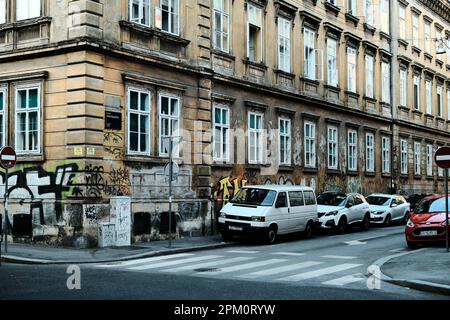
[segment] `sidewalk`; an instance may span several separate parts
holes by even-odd
[[[424,291],[428,291],[446,295],[450,295],[450,253],[445,252],[445,247],[430,247],[411,252],[408,254],[393,256],[380,265],[381,271],[385,277],[383,280],[407,287]]]
[[[4,253],[4,243],[2,243],[2,262],[34,264],[71,264],[94,263],[101,263],[123,261],[161,255],[166,255],[184,252],[225,247],[236,244],[232,242],[223,242],[220,235],[215,236],[193,237],[176,240],[172,240],[172,248],[169,250],[169,241],[154,241],[146,243],[140,243],[127,247],[111,248],[78,249],[70,248],[54,247],[41,245],[27,244],[8,244],[8,253]]]

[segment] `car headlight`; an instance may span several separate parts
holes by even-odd
[[[220,212],[220,216],[218,217],[222,218],[226,218],[226,214],[222,212]]]
[[[415,227],[415,225],[409,218],[406,225],[406,226],[411,228],[414,227]]]
[[[253,222],[265,222],[265,217],[255,216],[254,216],[251,218]]]
[[[330,212],[329,212],[325,215],[328,216],[336,216],[338,213],[338,211],[332,211]]]

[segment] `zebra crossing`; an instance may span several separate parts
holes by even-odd
[[[133,272],[153,272],[201,277],[234,279],[239,280],[274,282],[294,284],[301,284],[307,281],[329,286],[339,287],[352,285],[365,284],[365,272],[363,263],[358,263],[358,258],[353,256],[325,255],[315,255],[298,252],[265,252],[245,250],[231,250],[215,252],[182,253],[165,256],[160,256],[115,263],[97,264],[93,266],[97,268],[113,269]]]

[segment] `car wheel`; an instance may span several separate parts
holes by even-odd
[[[313,231],[312,226],[311,228],[311,223],[307,222],[309,223],[307,224],[304,232],[303,233],[303,237],[306,239],[310,239],[312,237]]]
[[[344,234],[347,230],[347,221],[345,217],[342,217],[339,221],[337,226],[336,229],[337,234]]]
[[[369,229],[370,225],[370,214],[366,213],[366,214],[361,224],[361,227],[360,227],[362,231],[367,231]]]
[[[407,244],[408,248],[413,249],[411,250],[417,249],[417,244],[413,243],[414,242],[407,241]]]
[[[392,225],[392,219],[390,214],[388,214],[385,219],[384,223],[386,227],[388,227]]]
[[[409,212],[405,212],[403,220],[403,223],[406,224],[408,220],[410,215]]]
[[[221,234],[222,236],[223,241],[227,242],[232,240],[233,238],[233,236],[228,232],[224,232]]]
[[[268,244],[274,244],[276,241],[277,232],[277,228],[274,226],[270,226],[266,234],[266,241],[264,241]]]

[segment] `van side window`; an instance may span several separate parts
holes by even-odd
[[[293,192],[289,192],[289,198],[290,206],[293,207],[303,206],[304,204],[303,193],[300,191],[291,191]]]
[[[287,202],[287,197],[285,192],[281,192],[283,193],[279,193],[278,196],[276,203],[276,207],[279,208],[281,208],[288,207]]]
[[[304,193],[303,191],[305,205],[316,205],[316,200],[313,192],[311,191],[305,191]]]

